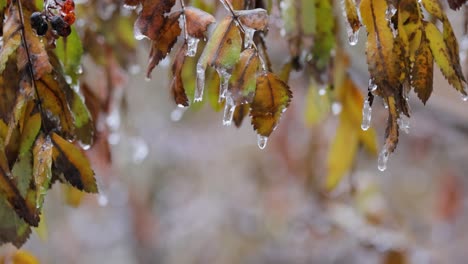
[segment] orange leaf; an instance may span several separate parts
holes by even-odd
[[[197,8],[193,7],[185,7],[185,14],[187,26],[187,32],[190,36],[201,39],[205,37],[205,33],[207,32],[208,26],[216,21],[214,17],[210,14]]]
[[[142,10],[134,25],[135,31],[137,33],[145,36],[152,40],[157,40],[163,27],[166,22],[166,18],[165,13],[169,12],[174,5],[176,0],[144,0],[142,4],[143,6]]]

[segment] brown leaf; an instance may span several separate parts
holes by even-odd
[[[238,19],[244,26],[257,30],[264,31],[268,25],[269,19],[267,11],[265,9],[257,8],[258,9],[248,10],[243,10],[235,11],[235,13],[238,17]]]
[[[94,173],[91,168],[89,161],[79,148],[61,137],[57,133],[52,133],[51,139],[54,146],[53,149],[53,163],[56,173],[59,172],[63,173],[64,178],[73,186],[83,191],[94,193],[98,191],[94,176]]]
[[[429,47],[425,34],[422,35],[421,43],[419,48],[416,52],[414,65],[412,69],[412,86],[414,87],[414,91],[425,105],[432,92],[433,88],[433,66],[434,62],[433,60],[433,56]]]
[[[175,58],[172,66],[172,70],[173,78],[171,84],[171,91],[174,98],[175,102],[178,106],[185,106],[185,107],[189,106],[189,101],[185,92],[182,77],[182,71],[186,56],[187,48],[187,43],[184,44],[179,50]]]
[[[174,5],[176,0],[144,0],[142,4],[143,6],[142,10],[137,19],[134,26],[136,32],[140,33],[145,36],[152,40],[158,40],[161,31],[163,27],[166,23],[166,19],[165,14],[169,12]]]
[[[468,2],[468,0],[447,0],[450,8],[454,10],[457,10],[461,8],[461,6],[462,6]]]
[[[217,21],[215,19],[211,14],[194,7],[185,7],[185,14],[187,26],[187,31],[188,35],[196,38],[203,39],[207,30],[209,25]]]
[[[161,60],[165,58],[172,48],[176,42],[178,37],[181,33],[181,29],[179,25],[179,18],[182,12],[178,11],[173,13],[165,20],[163,25],[159,32],[159,34],[156,39],[152,43],[152,45],[149,57],[149,64],[147,68],[147,77],[150,78],[152,69],[158,65]]]
[[[235,126],[239,128],[242,124],[243,121],[245,117],[249,112],[250,108],[249,104],[244,104],[240,105],[237,105],[234,112],[233,117],[233,121],[235,125]]]
[[[252,125],[259,135],[267,137],[271,134],[277,125],[281,116],[281,115],[288,106],[292,96],[289,86],[271,72],[267,72],[257,77],[257,86],[254,98],[251,106],[251,110],[250,114],[252,118]]]

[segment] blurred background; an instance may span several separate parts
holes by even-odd
[[[398,149],[391,155],[386,172],[378,171],[376,157],[360,152],[352,169],[333,192],[326,192],[322,184],[327,172],[326,160],[330,142],[336,129],[337,117],[332,116],[319,126],[308,126],[304,121],[307,87],[301,74],[292,74],[290,83],[295,98],[264,150],[258,149],[256,136],[247,118],[240,130],[222,125],[222,112],[215,113],[207,105],[195,111],[176,108],[170,95],[168,73],[170,61],[166,60],[155,70],[151,81],[145,81],[144,72],[148,51],[147,43],[141,42],[137,50],[139,61],[131,69],[129,76],[122,75],[122,92],[126,97],[125,107],[118,113],[113,113],[107,121],[119,127],[109,134],[112,157],[112,167],[106,163],[100,152],[90,153],[96,171],[101,195],[85,195],[77,208],[67,205],[66,200],[73,200],[57,184],[47,196],[44,213],[45,225],[40,236],[35,231],[23,248],[29,251],[43,263],[290,263],[466,263],[468,257],[468,106],[454,89],[450,87],[437,69],[435,73],[434,93],[425,108],[412,92],[411,97],[412,115],[409,134],[401,133]],[[351,58],[353,79],[365,92],[368,78],[364,49],[365,32],[361,29],[358,46],[346,46]],[[372,124],[378,131],[378,143],[382,144],[387,115],[380,99],[375,99]],[[463,64],[467,73],[468,39],[462,37],[463,12],[447,12],[455,29],[465,57]],[[270,54],[279,66],[287,48],[274,27],[270,32]],[[100,78],[98,73],[84,59],[84,68],[92,78]],[[9,245],[0,247],[0,255],[12,254],[15,249]]]

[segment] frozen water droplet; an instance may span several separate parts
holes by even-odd
[[[203,97],[203,93],[205,82],[205,68],[202,64],[198,63],[197,64],[196,70],[197,74],[197,85],[195,90],[194,101],[197,102],[202,101]]]
[[[83,150],[89,150],[91,147],[91,145],[83,143],[84,142],[79,141],[78,142],[80,146]]]
[[[385,171],[387,167],[387,164],[390,153],[386,144],[385,144],[379,155],[378,160],[378,169],[381,171]]]
[[[109,201],[107,195],[106,195],[102,193],[101,192],[98,196],[98,204],[102,207],[106,207],[108,205]]]
[[[226,100],[224,111],[223,120],[223,125],[230,126],[232,123],[234,113],[236,106],[230,97],[229,96]]]
[[[120,141],[120,134],[116,132],[112,133],[111,132],[108,136],[108,140],[109,144],[113,145],[117,145]]]
[[[145,141],[141,138],[133,138],[131,141],[131,142],[133,149],[132,159],[135,164],[140,164],[147,156],[149,152],[148,146]]]
[[[389,22],[393,16],[393,14],[394,16],[397,10],[393,4],[389,4],[386,11],[386,18]]]
[[[257,142],[258,146],[260,149],[264,149],[266,147],[268,139],[269,138],[258,134],[257,135]]]
[[[221,102],[226,97],[228,90],[229,78],[230,80],[231,74],[224,68],[216,68],[216,70],[221,79],[220,88],[219,98],[219,102]]]
[[[76,69],[76,74],[81,75],[83,73],[83,69],[82,65],[79,65]]]
[[[147,82],[150,82],[151,80],[151,78],[147,76],[146,76],[144,80]]]
[[[134,10],[139,6],[137,5],[134,6],[130,5],[124,4],[123,7],[129,10]]]
[[[141,70],[141,69],[140,65],[136,64],[132,64],[134,65],[130,65],[128,69],[128,70],[131,75],[135,75],[139,73]]]
[[[382,102],[385,109],[388,109],[388,104],[384,99]]]
[[[178,107],[171,112],[170,117],[173,122],[177,122],[181,120],[187,108],[183,108],[183,104],[182,107],[179,104]]]
[[[194,57],[196,55],[197,51],[198,44],[200,40],[200,39],[189,36],[188,35],[187,42],[187,49],[186,56],[190,57]]]
[[[377,87],[378,87],[374,82],[372,78],[369,79],[368,87],[368,91],[372,92],[376,91]]]
[[[137,26],[134,26],[134,38],[137,40],[144,40],[142,39],[147,38],[140,30]]]
[[[342,109],[342,104],[338,102],[334,102],[331,107],[332,113],[335,115],[337,115],[341,113]]]
[[[287,36],[286,35],[286,30],[283,28],[281,28],[280,32],[280,36],[283,37]]]
[[[244,44],[244,48],[248,48],[252,46],[253,42],[253,38],[255,31],[256,30],[251,28],[245,27],[244,26],[245,31]]]
[[[407,134],[409,134],[410,124],[409,118],[408,117],[404,115],[400,115],[400,116],[397,121],[399,128]]]
[[[348,41],[351,46],[355,46],[358,42],[359,38],[359,29],[354,32],[350,25],[346,22],[346,28],[348,39]]]
[[[464,89],[463,89],[466,94],[467,95],[462,95],[462,100],[464,101],[468,101],[468,85],[466,82],[464,85]]]
[[[106,122],[107,124],[112,131],[116,131],[120,126],[121,121],[120,114],[117,108],[114,108],[108,116],[107,115]]]
[[[72,84],[72,77],[68,75],[65,75],[65,79],[67,83],[68,84]]]
[[[362,112],[362,118],[361,129],[365,131],[369,129],[371,121],[372,111],[372,109],[370,105],[369,99],[367,96],[366,99],[364,101]]]

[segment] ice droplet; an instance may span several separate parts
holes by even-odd
[[[189,36],[188,35],[187,42],[187,49],[186,56],[190,57],[194,57],[196,55],[197,51],[198,44],[200,40],[200,39]]]
[[[229,80],[231,76],[231,73],[228,72],[227,69],[223,68],[216,68],[216,70],[221,79],[219,97],[219,102],[221,102],[226,97],[228,89]]]
[[[196,72],[197,70],[197,85],[195,90],[194,101],[197,102],[202,101],[203,97],[203,93],[205,82],[205,68],[203,64],[197,63]]]
[[[120,126],[121,122],[121,119],[119,111],[117,108],[114,108],[111,112],[107,117],[106,119],[106,123],[112,131],[116,131]]]
[[[106,207],[108,204],[109,200],[107,196],[108,195],[106,195],[102,193],[101,192],[98,196],[98,202],[99,206],[104,207]]]
[[[362,118],[361,129],[365,131],[369,129],[371,121],[372,111],[372,109],[370,105],[369,99],[367,96],[364,101],[362,112]]]
[[[393,4],[389,4],[386,11],[386,18],[389,22],[393,16],[393,14],[394,16],[397,10]]]
[[[129,10],[134,10],[139,6],[137,5],[133,5],[135,6],[124,4],[123,7]]]
[[[385,144],[379,155],[378,160],[378,169],[381,171],[385,171],[387,167],[387,164],[390,153],[388,149],[388,146]]]
[[[384,99],[382,102],[385,109],[388,109],[388,104]]]
[[[320,85],[318,92],[318,93],[320,96],[324,96],[326,94],[327,90],[327,85],[323,84],[325,85]]]
[[[337,115],[341,113],[342,109],[342,104],[338,102],[333,102],[331,108],[333,115]]]
[[[232,123],[234,113],[236,106],[233,101],[232,98],[231,99],[229,95],[226,99],[223,118],[223,125],[230,126]]]
[[[251,47],[253,43],[253,38],[255,31],[256,30],[251,28],[245,27],[244,26],[245,32],[244,43],[244,47],[245,49]]]
[[[264,149],[266,146],[268,141],[268,137],[267,137],[257,134],[257,142],[258,146],[260,149]]]
[[[82,65],[78,65],[78,67],[77,67],[75,72],[77,73],[75,74],[81,75],[83,73],[83,69]]]
[[[372,78],[369,79],[368,87],[368,91],[372,92],[376,91],[377,87],[378,87],[374,82]]]
[[[397,121],[399,128],[407,134],[409,134],[410,124],[409,118],[404,115],[401,115],[398,119]]]
[[[359,29],[354,32],[350,25],[346,22],[346,28],[348,39],[348,41],[351,46],[355,46],[358,42],[359,38]]]
[[[128,70],[131,75],[134,75],[138,74],[141,70],[141,69],[140,65],[137,64],[133,64],[129,66],[128,69]]]
[[[467,100],[468,102],[468,83],[465,83],[464,86],[463,90],[466,94],[467,95],[462,95],[462,100],[466,102]]]
[[[134,38],[137,40],[142,40],[147,37],[140,31],[140,29],[136,26],[134,26]]]
[[[173,122],[177,122],[181,120],[184,114],[187,109],[182,105],[178,105],[178,107],[171,112],[170,117]]]
[[[109,134],[107,139],[109,143],[109,144],[113,145],[117,145],[120,141],[120,134],[118,132],[114,132]]]

